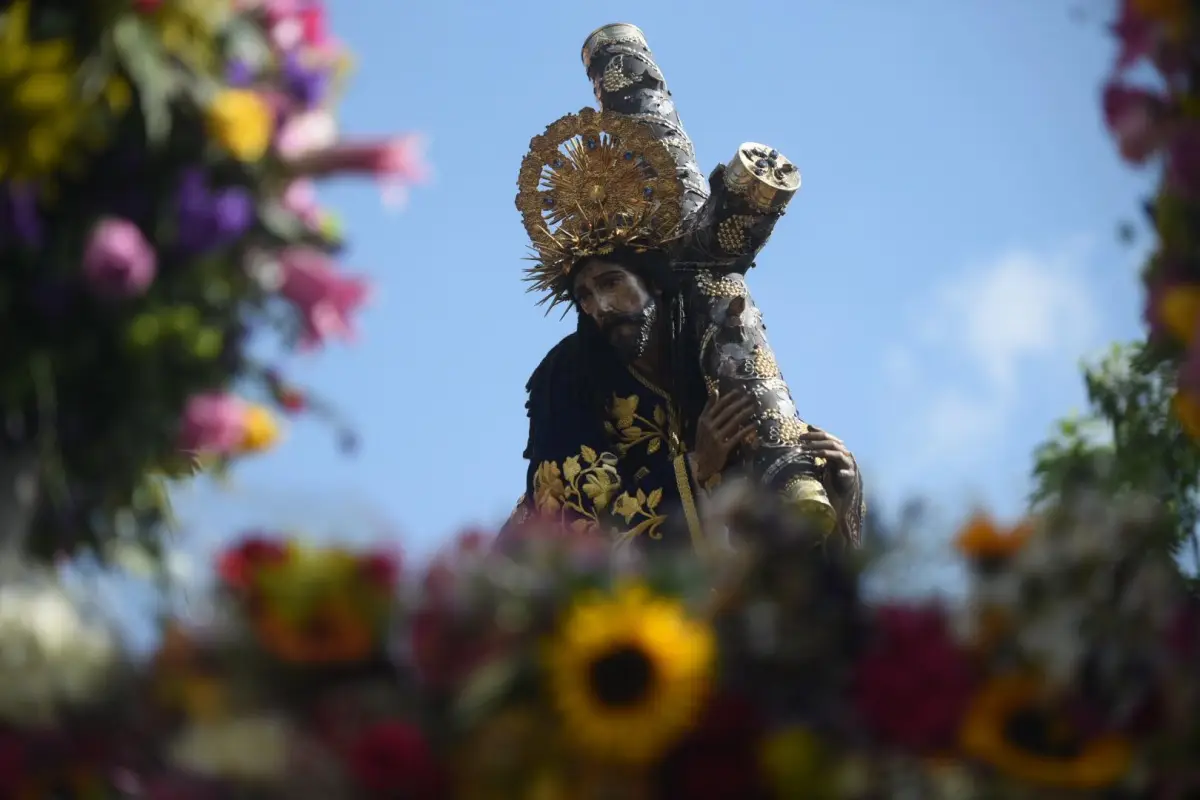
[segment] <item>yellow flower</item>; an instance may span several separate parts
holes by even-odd
[[[207,119],[209,132],[232,156],[241,161],[256,161],[264,155],[270,143],[273,130],[273,116],[269,107],[259,95],[251,90],[227,89],[218,93],[208,108]]]
[[[1032,524],[1025,523],[1006,529],[999,527],[989,516],[982,514],[976,514],[967,523],[955,538],[954,543],[957,550],[967,557],[978,560],[991,560],[1012,556],[1022,548],[1033,532]]]
[[[690,729],[710,687],[715,658],[715,640],[709,627],[689,617],[676,601],[652,595],[645,587],[636,584],[624,587],[614,595],[595,595],[579,601],[569,610],[556,636],[548,643],[545,655],[549,687],[565,733],[582,750],[599,760],[646,765]]]
[[[1186,345],[1191,344],[1200,323],[1200,286],[1189,284],[1177,284],[1166,290],[1159,301],[1158,314],[1164,326],[1175,339]]]
[[[246,412],[244,420],[244,432],[241,446],[242,452],[262,452],[273,446],[278,440],[280,436],[279,426],[273,414],[265,407],[257,405],[251,405]]]
[[[1041,682],[1026,676],[1007,676],[992,680],[980,690],[967,714],[959,737],[963,752],[1019,781],[1055,789],[1095,790],[1111,786],[1122,778],[1130,767],[1133,754],[1129,745],[1123,738],[1110,735],[1089,739],[1082,737],[1065,717],[1044,704]]]

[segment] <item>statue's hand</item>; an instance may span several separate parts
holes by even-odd
[[[734,391],[715,399],[710,398],[699,418],[693,454],[693,467],[697,480],[702,484],[723,471],[733,450],[754,432],[753,415],[756,408],[753,399],[741,391]]]
[[[800,436],[806,447],[814,456],[826,459],[828,471],[833,479],[833,490],[843,496],[855,486],[858,480],[858,468],[853,455],[842,441],[834,435],[810,425],[808,431]]]

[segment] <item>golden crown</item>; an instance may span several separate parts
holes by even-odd
[[[524,157],[519,176],[516,204],[532,243],[534,265],[525,270],[531,291],[547,293],[538,304],[570,302],[570,271],[580,258],[610,254],[619,246],[642,250],[657,248],[678,234],[681,218],[681,187],[675,176],[675,162],[667,146],[656,138],[649,128],[632,117],[588,108],[561,118],[531,140],[529,153]]]

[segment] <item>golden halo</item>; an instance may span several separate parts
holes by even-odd
[[[532,290],[548,292],[542,302],[558,303],[568,300],[566,279],[574,262],[583,256],[608,254],[618,247],[653,248],[675,235],[680,223],[682,189],[675,175],[676,164],[667,146],[655,137],[648,127],[634,118],[588,108],[563,117],[548,126],[544,133],[533,138],[520,170],[516,203],[534,250],[535,265],[525,271]]]

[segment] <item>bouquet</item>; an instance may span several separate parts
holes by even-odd
[[[347,51],[330,36],[320,0],[105,0],[69,4],[13,0],[0,4],[0,407],[0,516],[8,540],[18,539],[43,558],[133,541],[154,550],[168,509],[162,481],[266,449],[279,435],[276,415],[320,407],[248,351],[254,335],[274,330],[288,346],[310,349],[353,332],[353,315],[368,296],[367,284],[338,268],[339,226],[316,202],[314,181],[336,174],[374,175],[392,193],[424,174],[416,137],[343,142],[332,111],[347,64]]]
[[[147,662],[125,657],[99,632],[50,641],[34,636],[40,667],[11,675],[0,697],[0,795],[18,797],[50,785],[92,787],[96,797],[199,798],[802,798],[1181,797],[1200,786],[1192,761],[1200,736],[1200,608],[1180,590],[1174,569],[1145,548],[1159,522],[1152,503],[1085,495],[1015,527],[979,515],[964,526],[955,544],[972,571],[971,593],[962,602],[871,603],[859,592],[862,558],[813,532],[771,497],[732,487],[714,512],[741,546],[719,564],[684,555],[639,558],[565,531],[529,526],[512,552],[496,552],[484,533],[466,533],[429,565],[405,568],[396,553],[315,547],[290,534],[250,533],[219,556],[214,589],[221,611],[207,624],[170,621],[160,650]],[[4,648],[35,624],[26,613],[0,627]]]

